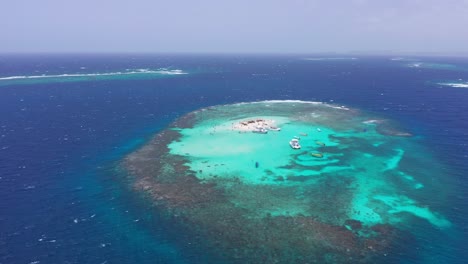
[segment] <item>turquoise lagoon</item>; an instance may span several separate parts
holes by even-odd
[[[391,253],[392,247],[403,233],[410,233],[413,225],[422,221],[434,229],[449,229],[452,224],[448,219],[419,199],[428,194],[427,189],[438,188],[432,176],[443,173],[436,159],[419,143],[417,138],[402,129],[392,121],[348,107],[315,102],[295,101],[263,101],[210,107],[193,112],[179,119],[145,146],[127,157],[125,163],[134,178],[134,189],[147,193],[156,206],[165,210],[170,216],[182,219],[180,223],[211,247],[220,247],[223,256],[236,263],[258,263],[260,256],[267,259],[302,263],[312,259],[327,263],[368,263]],[[262,120],[282,129],[262,134],[238,127],[251,120]],[[292,149],[288,143],[293,138],[300,139],[301,149]],[[445,199],[444,192],[431,193],[433,199]]]

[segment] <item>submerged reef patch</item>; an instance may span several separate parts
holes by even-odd
[[[423,221],[430,227],[441,229],[450,227],[451,222],[418,199],[425,193],[425,182],[435,170],[417,167],[431,159],[412,136],[392,122],[349,108],[315,102],[291,101],[265,101],[216,106],[196,111],[181,117],[140,149],[128,155],[123,162],[131,177],[134,191],[143,192],[159,211],[163,212],[193,234],[195,242],[204,244],[215,251],[230,263],[373,263],[379,258],[391,254],[394,245],[409,237],[412,223]],[[299,146],[292,144],[293,139]]]
[[[123,71],[96,73],[95,72],[62,74],[56,74],[28,75],[16,76],[0,77],[0,86],[21,85],[52,83],[84,82],[89,81],[127,80],[152,79],[182,75],[188,74],[188,73],[179,69],[173,69],[162,68],[158,69],[127,69]]]

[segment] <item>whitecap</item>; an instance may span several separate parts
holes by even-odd
[[[111,245],[111,243],[100,243],[99,247],[102,248],[104,248]]]
[[[383,120],[371,119],[369,120],[364,121],[361,123],[368,124],[379,124],[383,122]]]
[[[422,63],[412,63],[407,65],[409,66],[407,67],[418,68],[422,66]]]

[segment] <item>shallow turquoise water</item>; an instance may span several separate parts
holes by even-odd
[[[360,151],[362,162],[372,163],[375,156],[387,164],[370,168],[383,170],[396,162],[404,149],[403,157],[398,164],[401,175],[386,172],[394,187],[416,202],[423,217],[428,211],[437,217],[444,217],[453,225],[449,228],[439,228],[425,218],[398,211],[415,209],[412,201],[380,194],[375,201],[385,208],[376,208],[403,220],[400,225],[411,230],[394,255],[386,255],[379,263],[464,263],[466,258],[466,194],[466,157],[467,106],[466,89],[438,86],[433,83],[468,79],[465,70],[428,68],[408,68],[405,62],[390,61],[387,57],[363,58],[346,60],[304,61],[302,56],[206,56],[48,55],[0,56],[0,73],[1,77],[69,74],[82,72],[95,74],[133,69],[157,69],[166,67],[174,69],[201,70],[203,74],[191,74],[169,78],[84,78],[78,81],[29,82],[2,86],[0,100],[0,169],[1,209],[0,262],[9,263],[105,263],[222,263],[212,257],[217,248],[200,249],[175,226],[158,218],[147,201],[141,199],[131,190],[123,188],[113,168],[124,156],[138,148],[177,117],[202,107],[248,101],[290,99],[335,102],[349,107],[373,112],[375,116],[400,122],[415,137],[385,144],[380,140]],[[265,197],[268,187],[244,188],[232,185],[233,199],[238,191],[258,202],[255,207],[273,202],[281,205],[277,212],[284,213],[285,201],[300,201],[307,197],[314,201],[332,199],[348,190],[340,188],[348,178],[328,177],[323,186],[335,186],[336,193],[325,193],[308,189],[290,196],[289,190]],[[414,62],[422,61],[455,65],[462,68],[468,63],[460,58],[415,58]],[[316,202],[314,210],[335,211],[329,204]],[[299,155],[294,161],[309,163],[310,155]],[[269,164],[268,160],[259,162],[259,169],[264,171]],[[338,155],[344,166],[352,161]],[[431,169],[433,165],[442,167],[440,174]],[[300,202],[293,205],[304,212]],[[417,159],[411,159],[412,154],[420,152]],[[314,181],[308,176],[297,180]],[[324,164],[333,149],[328,149]],[[289,136],[282,146],[288,147]],[[311,138],[312,132],[300,140]],[[239,204],[248,202],[241,199]]]
[[[305,189],[312,189],[318,194],[330,191],[321,183],[328,177],[349,179],[342,194],[349,199],[349,203],[341,204],[338,196],[336,206],[344,213],[328,212],[321,216],[326,222],[333,218],[333,224],[342,224],[348,219],[358,220],[367,225],[390,223],[397,226],[413,217],[424,219],[437,228],[450,228],[451,224],[443,215],[430,209],[411,197],[413,192],[420,192],[425,188],[441,188],[437,185],[423,184],[441,170],[436,166],[432,166],[433,174],[419,174],[411,175],[407,168],[398,167],[402,160],[421,159],[427,153],[419,151],[415,152],[418,142],[408,137],[394,136],[405,131],[391,132],[396,135],[383,135],[375,128],[386,120],[362,114],[356,110],[324,104],[298,101],[288,102],[267,101],[248,104],[218,106],[197,113],[198,122],[193,128],[181,129],[182,138],[169,144],[171,154],[185,157],[190,161],[188,165],[203,182],[214,182],[227,188],[238,206],[248,208],[253,216],[258,217],[287,215],[292,216],[297,215],[316,216],[322,214],[309,204],[325,202],[318,199],[305,196]],[[292,188],[293,195],[284,198],[288,201],[261,204],[232,190],[231,185],[235,181],[247,186],[270,185],[279,188]],[[281,128],[281,131],[270,131],[266,134],[253,133],[249,130],[243,130],[236,125],[247,120],[255,120],[260,118],[266,120],[276,120],[275,125]],[[290,148],[289,141],[293,138],[300,138],[301,149],[297,150]],[[408,188],[402,189],[393,182],[404,182]],[[312,157],[313,152],[323,154],[322,158]],[[273,196],[265,193],[258,196]],[[317,140],[325,145],[318,145]]]

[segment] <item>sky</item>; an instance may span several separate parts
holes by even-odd
[[[1,0],[0,5],[0,53],[59,52],[147,52],[162,53],[166,52],[213,53],[351,53],[357,52],[380,53],[421,53],[468,54],[468,0],[281,0],[165,0],[74,0]]]

